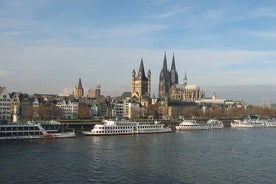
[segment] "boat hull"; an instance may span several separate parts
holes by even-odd
[[[171,128],[165,127],[164,124],[160,124],[156,122],[154,123],[133,122],[123,120],[119,121],[105,121],[104,124],[96,124],[92,130],[90,131],[83,131],[82,133],[85,135],[123,135],[140,134],[144,134],[163,133],[167,133],[172,132]]]
[[[60,138],[72,138],[76,137],[75,133],[64,133],[60,134],[55,134],[39,135],[35,136],[35,135],[22,136],[18,136],[14,135],[10,136],[0,137],[0,140],[10,140],[14,139],[12,140],[23,139],[43,139]]]
[[[163,133],[169,133],[173,132],[170,130],[166,130],[168,131],[159,131],[145,132],[139,131],[141,132],[128,132],[122,133],[124,132],[118,133],[114,132],[106,133],[97,133],[90,131],[82,131],[82,135],[83,134],[87,136],[98,136],[113,135],[127,135],[142,134],[148,134]]]

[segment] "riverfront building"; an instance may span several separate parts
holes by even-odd
[[[8,91],[6,87],[1,87],[0,85],[0,121],[9,121],[11,117],[11,101]]]
[[[62,117],[62,119],[77,119],[78,117],[78,107],[79,103],[74,101],[66,100],[62,100],[64,101],[57,102],[56,106],[60,108]]]

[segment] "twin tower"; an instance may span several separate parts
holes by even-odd
[[[151,71],[149,70],[146,77],[144,68],[143,59],[141,59],[139,70],[137,76],[135,70],[133,70],[132,75],[132,89],[131,94],[132,98],[134,96],[141,100],[141,99],[146,97],[150,97],[151,93]],[[165,52],[162,69],[159,78],[159,99],[163,100],[165,99],[169,96],[169,92],[172,85],[178,84],[178,74],[176,70],[174,54],[173,54],[171,70],[169,71],[167,68],[167,57]]]

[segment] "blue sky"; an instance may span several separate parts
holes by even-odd
[[[140,61],[143,56],[146,71],[150,69],[152,73],[152,92],[158,96],[158,80],[163,61],[164,54],[166,50],[169,69],[171,64],[172,54],[175,53],[176,65],[181,83],[186,70],[189,84],[197,84],[210,97],[215,90],[218,97],[236,99],[242,98],[252,103],[262,103],[261,99],[268,96],[271,103],[276,102],[275,92],[276,84],[275,80],[276,56],[276,1],[232,0],[219,1],[211,0],[146,0],[115,0],[89,0],[85,1],[77,0],[0,0],[0,70],[1,86],[6,86],[9,91],[20,91],[30,93],[45,93],[58,94],[71,93],[80,76],[85,89],[94,88],[99,80],[102,86],[102,94],[114,96],[119,95],[123,92],[131,90],[131,73],[133,69],[138,70]]]

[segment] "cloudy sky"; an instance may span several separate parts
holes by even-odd
[[[39,93],[62,94],[71,93],[79,78],[81,78],[85,89],[94,88],[99,80],[102,87],[102,94],[116,96],[125,91],[131,91],[131,74],[133,69],[138,70],[141,58],[143,58],[145,70],[152,70],[152,91],[157,97],[158,93],[159,74],[162,67],[164,54],[166,50],[169,69],[171,64],[172,55],[175,54],[177,69],[181,83],[186,70],[189,84],[197,84],[209,97],[215,91],[220,98],[237,99],[242,98],[253,104],[270,103],[276,103],[276,10],[276,2],[272,0],[261,1],[257,0],[227,0],[223,1],[207,0],[104,0],[0,0],[0,86],[6,86],[10,92],[15,91],[30,93]]]

